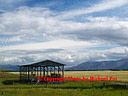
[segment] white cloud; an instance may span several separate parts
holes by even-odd
[[[108,59],[106,60],[112,60],[110,59],[115,60],[125,58],[127,58],[128,54],[128,47],[115,47],[115,48],[100,50],[91,50],[87,49],[86,52],[73,51],[63,50],[56,50],[56,51],[52,49],[50,49],[54,51],[42,50],[15,50],[1,51],[1,54],[2,56],[0,60],[1,64],[4,62],[4,64],[25,64],[29,63],[29,64],[33,62],[37,62],[39,61],[48,59],[57,61],[67,64],[69,66],[81,63],[88,61],[97,61],[104,60]]]
[[[5,43],[11,42],[22,41],[22,38],[21,40],[22,36],[15,36],[8,38],[9,37],[4,38],[0,38],[0,42],[5,42],[3,43],[7,42]]]
[[[9,10],[15,9],[16,8],[22,4],[22,3],[26,1],[24,0],[0,0],[0,12],[7,12]]]
[[[87,20],[88,20],[92,22],[114,22],[119,20],[119,18],[115,17],[110,17],[112,18],[108,17],[94,17],[90,16],[82,19]]]
[[[1,15],[0,20],[0,35],[13,35],[24,41],[29,40],[33,41],[34,40],[38,40],[42,41],[62,39],[78,39],[87,41],[89,40],[93,40],[102,41],[108,42],[113,44],[126,45],[128,44],[127,40],[128,32],[127,34],[128,28],[128,20],[126,19],[121,19],[117,17],[88,17],[84,19],[88,19],[90,22],[81,22],[66,21],[60,20],[53,18],[53,14],[57,14],[53,12],[46,8],[42,8],[36,7],[32,8],[26,7],[22,7],[17,10],[13,12],[8,12]],[[12,38],[8,39],[11,41],[11,39],[14,41],[14,38]]]
[[[116,59],[125,58],[127,57],[128,49],[127,47],[121,47],[109,49],[99,50],[89,50],[89,48],[93,48],[102,46],[103,48],[102,44],[110,45],[108,46],[117,45],[127,45],[128,43],[128,20],[127,18],[123,18],[123,19],[115,16],[113,17],[84,17],[84,20],[89,20],[89,22],[77,22],[69,20],[65,20],[65,18],[68,18],[84,14],[94,13],[95,12],[99,12],[122,6],[128,3],[128,1],[124,0],[108,0],[85,9],[66,11],[68,12],[62,12],[62,15],[58,12],[54,12],[47,8],[35,7],[31,8],[27,7],[20,7],[17,9],[11,12],[7,12],[0,14],[0,36],[7,36],[7,38],[1,38],[0,40],[6,42],[10,43],[11,42],[25,42],[24,44],[14,45],[9,45],[0,47],[0,55],[1,57],[0,61],[3,63],[7,63],[6,64],[10,62],[14,64],[17,62],[20,62],[17,64],[35,62],[42,60],[49,59],[64,62],[64,63],[75,64],[81,63],[86,61],[106,59],[106,58],[110,59]],[[60,17],[64,19],[60,19],[60,18]]]
[[[7,62],[11,62],[15,61],[16,63],[16,61],[21,62],[22,60],[17,57],[7,57],[6,59],[5,57],[3,61]]]
[[[62,14],[56,18],[64,19],[67,18],[72,18],[72,17],[84,14],[94,13],[95,12],[99,12],[111,9],[123,6],[124,5],[128,4],[128,1],[126,0],[103,0],[103,1],[97,4],[90,6],[92,7],[86,8],[75,10],[68,11],[66,12],[62,12]]]
[[[23,44],[17,45],[1,47],[0,49],[1,51],[6,50],[34,50],[49,49],[71,49],[71,50],[84,47],[84,48],[93,47],[91,46],[96,46],[99,44],[95,43],[91,43],[84,41],[77,41],[69,40],[59,39],[61,40],[47,41],[48,42],[35,43]]]

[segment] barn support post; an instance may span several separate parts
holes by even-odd
[[[29,65],[28,67],[28,82],[29,80]]]
[[[23,73],[22,67],[21,66],[21,80],[24,80],[22,79]]]
[[[58,67],[58,74],[59,72],[59,65]]]
[[[45,66],[43,66],[43,76],[45,76]]]
[[[54,75],[55,73],[55,65],[54,67]]]
[[[22,80],[24,80],[24,67],[22,67]]]
[[[50,66],[50,74],[51,76],[51,72],[53,71],[53,66]]]
[[[20,82],[21,80],[21,66],[20,68]]]
[[[26,66],[25,69],[26,73],[25,71],[26,82],[27,81],[28,75],[27,74],[28,68]]]
[[[47,67],[47,77],[48,75],[48,65]]]
[[[62,75],[64,78],[64,66],[62,66]]]
[[[31,85],[33,82],[33,67],[31,67]]]
[[[38,76],[38,66],[37,68],[37,78]]]
[[[23,67],[23,69],[24,79],[24,81],[26,77],[25,74],[26,74],[25,71],[25,67]]]
[[[36,75],[38,78],[38,67],[36,67]]]
[[[40,77],[41,75],[41,71],[42,73],[41,65],[40,67]]]
[[[25,66],[25,82],[27,79],[27,68]]]
[[[23,80],[23,67],[21,67],[21,80]]]

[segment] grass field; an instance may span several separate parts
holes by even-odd
[[[113,82],[106,82],[105,85],[107,86],[103,86],[103,82],[90,82],[92,81],[86,82],[82,81],[78,82],[72,81],[67,81],[63,84],[48,84],[47,89],[45,84],[33,85],[26,84],[22,84],[15,82],[11,85],[5,85],[4,86],[3,81],[8,80],[19,80],[19,76],[18,72],[11,73],[5,72],[0,72],[0,96],[24,96],[22,95],[31,96],[127,96],[128,92],[128,88],[127,90],[125,86],[115,85],[111,83]],[[117,80],[123,82],[128,82],[128,71],[70,71],[66,71],[65,74],[66,77],[70,76],[75,77],[81,77],[100,76],[104,77],[109,76],[117,76]]]
[[[65,76],[68,77],[68,76],[79,77],[84,77],[82,76],[90,78],[88,77],[92,76],[96,76],[97,77],[98,76],[103,77],[110,76],[108,77],[113,76],[113,77],[117,76],[117,80],[119,81],[128,82],[128,71],[67,71],[69,72],[65,72]]]

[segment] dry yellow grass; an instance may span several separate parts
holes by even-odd
[[[91,76],[95,76],[98,77],[96,76],[104,77],[108,76],[108,77],[112,76],[113,77],[117,76],[117,80],[119,81],[123,81],[128,82],[128,71],[65,71],[64,74],[65,77],[71,76],[74,77],[78,77],[82,78],[84,75],[84,77],[88,77],[89,78]],[[15,74],[19,74],[19,72],[11,72],[9,73]]]
[[[113,77],[117,76],[117,80],[119,81],[123,81],[128,82],[128,71],[65,71],[65,77],[71,76],[74,77],[80,77],[80,78],[84,76],[84,77],[88,77],[89,78],[91,76],[95,76],[98,77],[96,76],[104,77],[108,76],[108,77],[112,76]]]

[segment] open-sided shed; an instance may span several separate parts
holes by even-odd
[[[66,64],[62,64],[54,61],[48,60],[44,60],[46,61],[43,61],[27,65],[22,65],[18,66],[20,67],[20,80],[23,81],[27,81],[32,83],[37,82],[37,77],[40,76],[45,77],[45,76],[54,78],[55,77],[64,77],[64,65]]]

